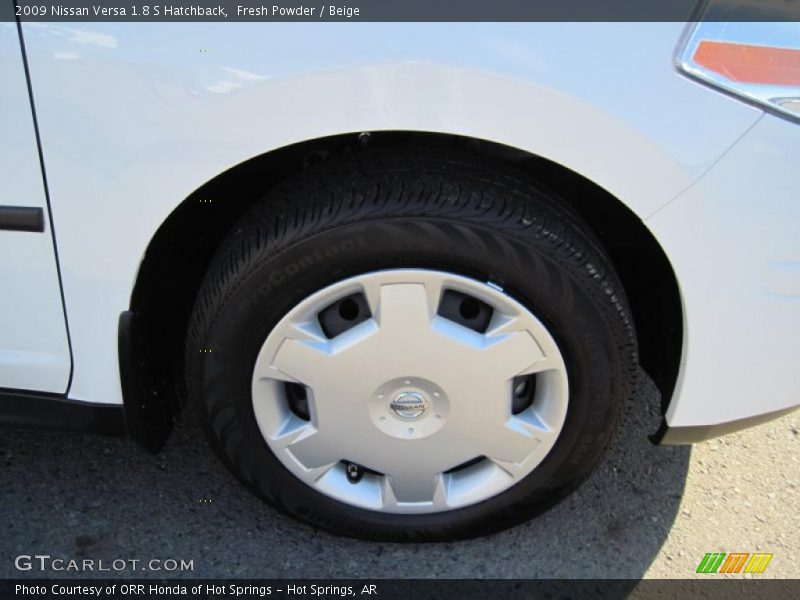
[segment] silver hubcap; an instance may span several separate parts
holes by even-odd
[[[345,503],[368,509],[396,513],[426,513],[450,510],[479,502],[501,493],[529,474],[551,450],[562,428],[567,411],[568,387],[565,363],[550,333],[533,314],[497,287],[448,273],[428,270],[384,270],[344,280],[315,293],[290,311],[269,334],[257,358],[252,385],[254,412],[261,431],[271,450],[289,471],[315,489]],[[320,312],[357,293],[363,296],[370,315],[329,339],[320,321]],[[462,315],[481,303],[491,309],[490,319],[482,332],[439,314],[444,293],[457,292],[465,299]],[[532,398],[520,409],[514,410],[513,398],[522,376],[536,376]],[[303,390],[309,414],[300,416],[291,405],[286,383]],[[359,464],[363,475],[355,483],[347,474],[347,464]]]

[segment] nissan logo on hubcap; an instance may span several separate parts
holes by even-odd
[[[404,419],[415,419],[422,415],[426,410],[428,406],[428,402],[421,394],[414,392],[403,392],[390,402],[390,408],[400,417]]]

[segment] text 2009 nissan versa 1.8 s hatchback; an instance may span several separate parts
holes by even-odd
[[[293,517],[341,534],[400,540],[460,538],[494,531],[538,514],[578,485],[612,443],[626,401],[639,411],[631,392],[641,366],[662,391],[663,425],[652,437],[658,443],[690,443],[773,418],[800,404],[800,212],[796,178],[800,160],[800,29],[794,23],[623,24],[129,23],[0,25],[2,193],[0,213],[0,413],[11,423],[128,434],[152,450],[161,446],[184,398],[198,412],[221,458],[258,496]]]

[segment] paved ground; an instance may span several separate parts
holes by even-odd
[[[13,558],[20,554],[43,553],[67,558],[122,559],[174,558],[194,561],[194,577],[520,577],[689,577],[706,551],[762,551],[775,553],[766,574],[776,577],[798,577],[800,514],[800,417],[794,415],[750,431],[694,447],[655,448],[643,435],[656,429],[657,393],[645,382],[626,418],[619,444],[588,482],[566,501],[534,521],[495,536],[454,544],[403,545],[368,543],[334,537],[283,518],[248,493],[218,464],[191,418],[184,419],[162,454],[152,458],[125,441],[77,435],[0,430],[0,577],[18,577]]]

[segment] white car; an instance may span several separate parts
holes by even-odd
[[[257,494],[292,517],[340,534],[391,540],[453,539],[497,531],[544,510],[579,485],[612,443],[624,406],[643,411],[632,394],[641,366],[662,392],[663,425],[653,438],[660,443],[690,443],[774,418],[800,404],[800,30],[795,23],[38,23],[0,23],[0,186],[0,416],[10,424],[129,435],[152,451],[162,446],[184,400],[198,412],[221,459]]]

